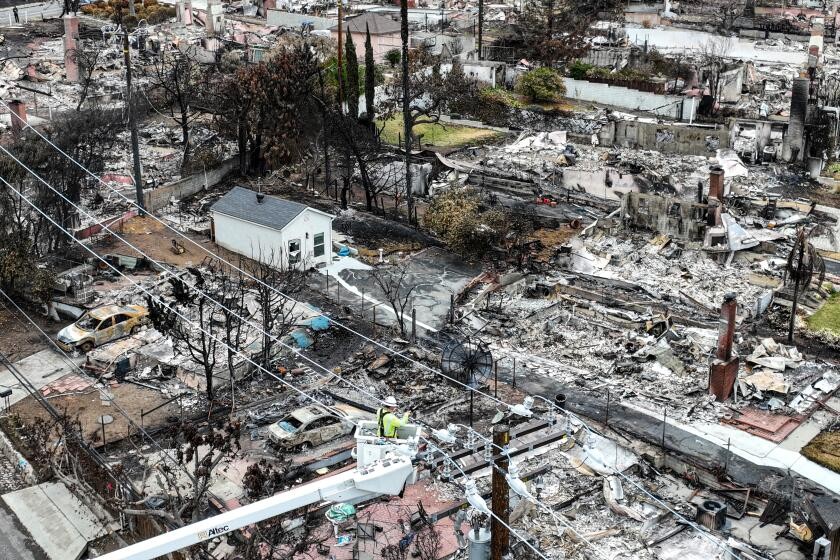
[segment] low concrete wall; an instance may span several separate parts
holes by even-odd
[[[33,485],[38,484],[38,480],[34,470],[30,463],[15,449],[13,444],[4,433],[0,430],[0,452],[12,465],[26,482]]]
[[[624,87],[569,78],[564,78],[566,89],[566,98],[589,101],[626,109],[648,112],[678,120],[688,121],[695,116],[698,103],[694,103],[682,96],[665,95],[635,90]]]
[[[98,223],[91,225],[79,230],[74,231],[73,234],[76,239],[86,239],[102,231],[106,226],[112,230],[117,228],[125,221],[138,215],[138,211],[132,210],[124,213],[120,216],[114,218],[110,218]]]
[[[730,148],[730,137],[729,130],[726,126],[702,127],[663,123],[649,123],[634,121],[616,121],[603,126],[599,134],[599,140],[602,145],[616,145],[630,148],[655,150],[665,153],[708,156],[714,154],[718,148]]]
[[[230,172],[237,168],[239,161],[238,154],[215,168],[206,172],[201,172],[151,190],[144,193],[145,206],[148,211],[153,212],[169,205],[172,199],[179,200],[201,191],[205,186],[209,187],[218,183]]]
[[[271,26],[282,27],[299,28],[304,24],[311,24],[314,30],[327,30],[336,25],[337,25],[337,19],[326,18],[305,14],[293,13],[275,9],[269,9],[267,12],[267,25]]]

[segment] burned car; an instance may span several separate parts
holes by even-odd
[[[351,433],[353,429],[353,423],[349,420],[317,406],[310,406],[297,409],[269,426],[268,431],[270,440],[280,448],[305,451],[313,447]]]
[[[106,305],[91,310],[82,315],[76,322],[59,331],[57,338],[57,343],[64,351],[73,351],[77,349],[82,352],[88,352],[95,347],[137,332],[144,323],[148,315],[148,311],[146,307],[138,305],[121,306],[117,305]]]

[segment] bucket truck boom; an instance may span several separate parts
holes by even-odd
[[[375,438],[376,422],[361,422],[356,433],[358,464],[354,469],[298,486],[270,497],[168,532],[101,556],[99,560],[150,560],[288,512],[301,507],[326,501],[353,503],[374,498],[381,495],[396,495],[401,493],[406,485],[414,482],[415,469],[410,458],[416,453],[420,429],[414,425],[403,426],[397,439]]]

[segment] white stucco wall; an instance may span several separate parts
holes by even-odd
[[[288,242],[298,238],[301,243],[301,265],[306,268],[316,266],[320,263],[330,264],[332,256],[332,217],[307,208],[281,231],[276,230],[216,212],[212,212],[215,240],[218,245],[238,254],[267,263],[282,259],[277,268],[284,268],[288,266]],[[324,233],[324,256],[314,257],[314,238],[317,233]]]
[[[691,101],[683,96],[665,95],[635,90],[621,86],[564,78],[567,98],[594,102],[632,110],[645,111],[679,120],[691,121],[696,115],[697,102],[693,107]]]

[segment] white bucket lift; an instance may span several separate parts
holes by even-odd
[[[407,484],[413,484],[416,480],[416,469],[412,462],[418,451],[421,429],[418,425],[406,425],[398,429],[397,438],[382,438],[377,436],[377,422],[363,421],[358,424],[356,435],[357,446],[354,452],[357,458],[356,468],[300,485],[270,497],[174,530],[104,555],[100,560],[150,560],[169,553],[227,533],[310,504],[329,502],[356,503],[383,495],[396,495],[401,493]]]
[[[421,427],[414,424],[407,424],[397,429],[396,438],[387,438],[378,436],[378,423],[374,421],[360,421],[357,426],[355,435],[357,444],[354,453],[359,468],[384,459],[388,453],[413,458],[418,454],[421,432]]]

